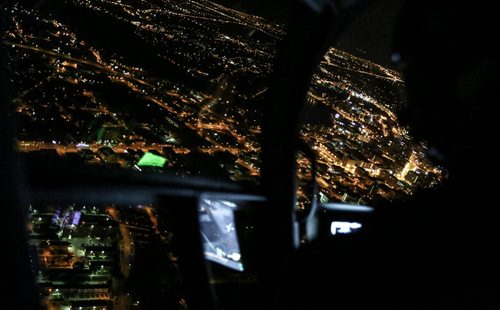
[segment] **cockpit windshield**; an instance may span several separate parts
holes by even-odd
[[[263,99],[269,88],[269,80],[279,43],[285,35],[286,14],[280,11],[275,21],[268,11],[266,19],[210,1],[90,1],[71,1],[24,3],[10,2],[2,7],[0,13],[4,23],[1,33],[2,46],[6,51],[8,61],[1,66],[10,73],[11,104],[19,123],[17,149],[31,160],[62,160],[143,170],[163,171],[183,175],[202,175],[237,181],[245,180],[257,182],[260,171],[260,147]]]
[[[10,74],[10,103],[18,121],[17,149],[31,161],[44,163],[61,160],[183,175],[201,175],[236,181],[259,182],[263,107],[279,45],[286,35],[289,9],[277,10],[271,6],[219,1],[65,1],[55,3],[43,1],[36,5],[7,2],[0,11],[4,22],[1,34],[8,61],[2,67]],[[439,181],[440,171],[423,160],[418,143],[412,142],[405,129],[399,125],[395,113],[401,103],[404,84],[398,72],[343,51],[342,46],[329,49],[312,79],[308,99],[308,107],[303,120],[302,139],[316,150],[319,157],[318,181],[324,200],[365,203],[379,196],[391,200],[411,193],[414,187],[433,185]]]

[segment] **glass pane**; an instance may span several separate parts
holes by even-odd
[[[426,145],[410,136],[408,129],[402,126],[398,120],[397,111],[405,105],[405,84],[399,72],[390,63],[390,51],[393,22],[400,6],[392,1],[388,3],[382,2],[368,4],[366,9],[341,35],[337,46],[332,46],[324,55],[312,78],[303,118],[304,124],[301,131],[302,140],[317,152],[318,160],[317,182],[319,186],[319,199],[323,202],[344,202],[352,204],[371,205],[378,201],[390,201],[406,198],[420,188],[431,187],[441,182],[444,176],[443,168],[433,165],[425,155]]]
[[[172,309],[186,309],[185,301],[179,288],[181,280],[177,264],[177,258],[171,244],[173,236],[158,225],[159,220],[155,208],[149,205],[142,206],[88,205],[70,204],[72,205],[30,205],[30,219],[27,225],[33,265],[36,274],[41,303],[44,309],[154,309],[159,305]]]
[[[8,60],[1,69],[10,72],[11,105],[19,121],[18,150],[29,155],[29,160],[41,159],[45,162],[64,159],[69,161],[108,165],[141,170],[166,171],[173,173],[215,176],[228,179],[256,181],[259,175],[261,123],[263,98],[269,87],[269,77],[288,16],[286,4],[279,10],[268,9],[263,1],[249,5],[244,1],[233,1],[222,4],[205,0],[193,1],[72,0],[7,2],[0,9],[3,24],[0,35]]]

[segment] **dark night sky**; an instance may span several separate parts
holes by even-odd
[[[340,36],[337,47],[357,56],[369,59],[379,64],[389,67],[394,67],[390,61],[392,41],[393,28],[404,0],[373,0],[367,2],[361,10],[349,24]],[[238,1],[230,0],[214,0],[217,2],[234,9],[260,16],[272,21],[283,23],[290,17],[290,0],[242,0]]]
[[[369,1],[357,16],[346,28],[340,37],[338,47],[357,56],[369,59],[379,64],[389,67],[394,67],[390,59],[392,52],[393,32],[400,11],[404,2],[403,0],[379,0],[377,1]]]

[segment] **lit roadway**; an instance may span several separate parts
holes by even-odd
[[[131,260],[133,253],[133,244],[128,227],[124,224],[120,222],[119,212],[113,207],[108,207],[107,210],[111,217],[119,224],[119,228],[122,238],[119,244],[120,250],[120,263],[121,271],[124,277],[125,278],[119,283],[116,285],[120,286],[124,283],[129,276],[131,265]],[[129,295],[119,294],[115,300],[116,308],[119,309],[128,309],[131,301]]]

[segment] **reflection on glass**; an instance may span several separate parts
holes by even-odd
[[[171,236],[159,228],[155,209],[151,206],[97,206],[72,204],[64,206],[56,205],[30,206],[30,219],[27,225],[34,272],[37,276],[41,305],[47,309],[133,309],[150,308],[160,304],[176,309],[184,309],[185,302],[178,289],[180,281],[176,263],[177,258],[171,247]]]

